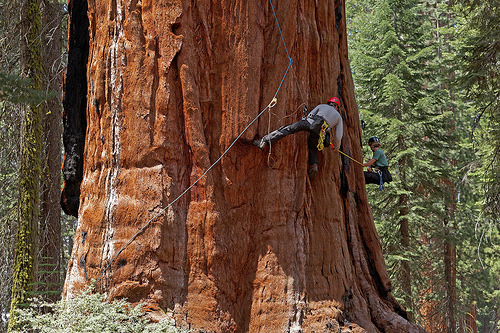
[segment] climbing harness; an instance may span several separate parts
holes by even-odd
[[[322,151],[324,148],[324,142],[326,134],[329,129],[329,126],[327,122],[325,121],[324,120],[320,131],[319,138],[317,146],[318,151]]]
[[[180,199],[198,183],[202,179],[203,179],[210,170],[221,161],[221,160],[235,144],[248,129],[255,122],[260,118],[265,111],[275,106],[277,102],[277,96],[291,67],[293,67],[293,61],[289,55],[279,23],[271,0],[269,0],[277,23],[278,27],[289,61],[288,66],[276,91],[270,103],[251,121],[233,141],[229,146],[213,164],[195,181],[177,197],[144,224],[116,253],[111,259],[106,267],[101,272],[97,279],[92,284],[96,285],[118,256],[142,233],[156,218],[163,214],[166,210]]]

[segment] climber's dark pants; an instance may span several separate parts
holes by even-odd
[[[318,151],[317,147],[320,133],[322,125],[324,121],[322,117],[314,115],[307,119],[303,119],[299,121],[289,125],[284,126],[266,135],[262,139],[267,143],[273,143],[281,139],[286,136],[302,131],[309,131],[308,141],[309,161],[310,165],[319,163],[318,156]],[[328,142],[330,140],[328,135]],[[325,138],[325,142],[327,141]]]
[[[372,171],[364,171],[365,184],[380,184],[380,177],[379,173]]]
[[[365,183],[366,184],[380,184],[380,175],[378,172],[372,171],[364,171]],[[384,183],[388,183],[392,181],[392,176],[389,171],[387,166],[385,167],[379,167],[380,172],[381,170],[383,181]]]

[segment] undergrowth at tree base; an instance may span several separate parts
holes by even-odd
[[[134,333],[138,332],[149,333],[163,332],[174,333],[180,333],[189,332],[177,328],[168,320],[162,320],[158,322],[152,322],[146,315],[142,309],[144,305],[143,303],[133,306],[125,300],[117,300],[113,302],[107,302],[105,294],[92,293],[92,288],[89,288],[75,298],[59,301],[55,303],[47,303],[35,298],[27,307],[16,309],[17,322],[11,333],[18,333],[22,332],[57,333],[90,332],[103,333]]]

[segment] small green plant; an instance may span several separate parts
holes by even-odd
[[[9,332],[16,333],[23,332],[56,333],[91,332],[106,333],[134,333],[138,332],[151,333],[161,332],[176,333],[186,332],[174,327],[169,321],[165,320],[155,323],[149,320],[142,310],[143,303],[134,307],[125,300],[119,300],[111,303],[106,300],[106,296],[98,293],[92,294],[90,288],[73,299],[60,301],[55,303],[45,303],[36,299],[27,307],[17,309],[17,325]]]

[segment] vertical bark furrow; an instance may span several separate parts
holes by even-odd
[[[89,23],[87,15],[87,0],[68,0],[68,7],[70,15],[69,30],[68,62],[65,76],[63,104],[64,108],[63,121],[63,141],[65,154],[63,165],[63,171],[64,187],[61,194],[61,205],[65,213],[76,217],[78,214],[80,194],[80,186],[83,176],[84,151],[86,127],[87,89],[87,65],[89,50]]]

